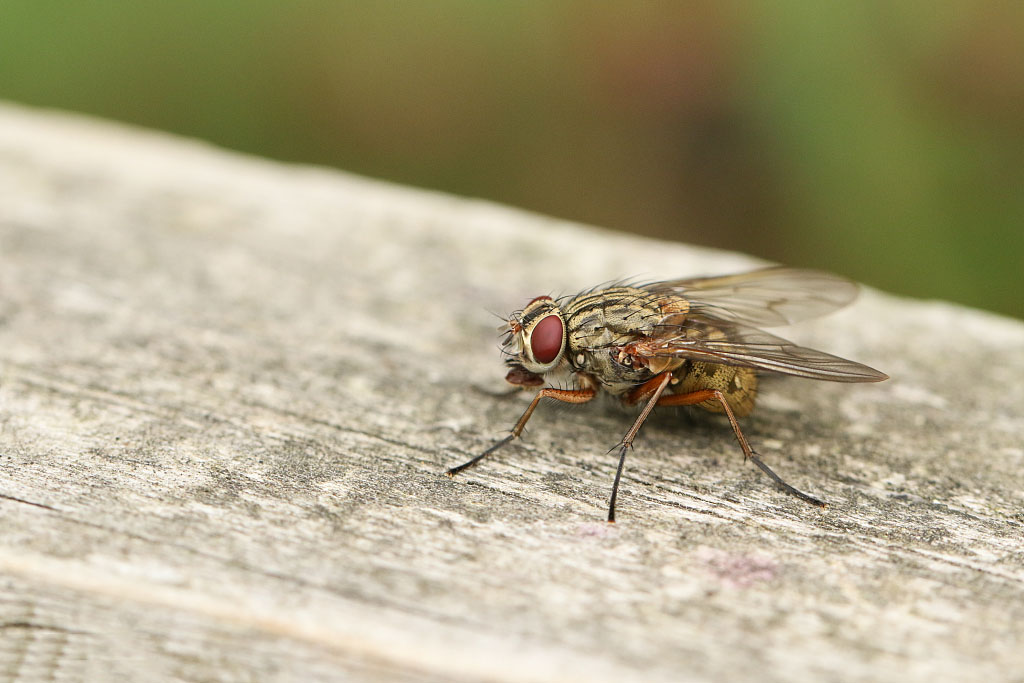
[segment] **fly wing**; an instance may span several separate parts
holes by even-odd
[[[680,296],[689,301],[691,312],[726,321],[766,327],[780,326],[823,315],[843,307],[853,301],[857,295],[857,286],[854,282],[832,274],[819,271],[781,267],[771,267],[731,276],[661,281],[643,287],[654,293]]]
[[[728,365],[750,367],[788,375],[838,382],[875,382],[887,379],[887,375],[865,365],[806,347],[802,347],[782,338],[745,324],[695,315],[672,314],[666,317],[657,327],[655,334],[636,346],[635,354],[647,357],[675,357]]]

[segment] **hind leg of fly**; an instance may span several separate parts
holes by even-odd
[[[661,406],[680,406],[693,405],[713,400],[720,403],[733,429],[736,438],[746,458],[748,458],[778,485],[784,491],[811,504],[821,507],[827,507],[827,503],[800,491],[787,483],[765,464],[750,446],[742,432],[738,422],[723,393],[716,389],[708,389],[682,394],[674,394],[660,397],[657,404]]]

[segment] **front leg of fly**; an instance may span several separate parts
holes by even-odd
[[[446,474],[451,477],[458,473],[475,465],[487,456],[519,437],[540,401],[544,398],[551,398],[565,403],[578,404],[589,402],[596,394],[596,390],[592,386],[586,385],[579,389],[567,390],[548,388],[542,389],[536,395],[508,435],[495,443],[477,456],[462,464],[447,470]]]

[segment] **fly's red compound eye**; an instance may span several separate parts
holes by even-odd
[[[545,364],[550,363],[557,357],[562,348],[564,327],[562,321],[558,315],[547,315],[534,328],[530,337],[530,348],[534,358],[537,362]]]

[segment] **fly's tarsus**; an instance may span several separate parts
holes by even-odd
[[[488,455],[494,452],[509,443],[517,437],[516,433],[511,433],[500,440],[478,455],[466,462],[450,469],[445,472],[447,476],[452,477],[461,472],[475,465]]]
[[[758,453],[752,451],[748,458],[769,477],[778,485],[781,490],[806,502],[821,508],[828,508],[828,503],[824,502],[797,489],[786,482],[778,475],[765,463],[761,459]]]

